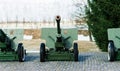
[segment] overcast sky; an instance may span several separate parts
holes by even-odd
[[[74,4],[79,3],[81,3],[81,7],[82,6],[87,3],[86,0],[77,0],[79,1],[75,0],[0,0],[0,21],[4,21],[8,20],[12,21],[16,20],[17,17],[19,21],[20,20],[23,20],[24,17],[26,19],[24,20],[33,21],[50,20],[53,20],[56,15],[60,15],[62,18],[63,19],[72,19],[71,15],[75,12],[76,8],[74,5]]]

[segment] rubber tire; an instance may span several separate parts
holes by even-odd
[[[110,61],[110,62],[115,60],[115,51],[114,42],[110,41],[108,45],[108,61]]]
[[[23,45],[21,44],[22,43],[18,44],[18,54],[19,62],[24,62],[25,58],[25,53]]]
[[[78,48],[78,44],[76,43],[73,44],[74,52],[74,61],[78,61],[78,55],[79,53]]]
[[[40,62],[45,62],[45,44],[43,43],[41,43],[40,48]]]

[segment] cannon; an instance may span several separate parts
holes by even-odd
[[[6,60],[4,61],[9,60],[18,60],[19,62],[23,62],[25,60],[25,56],[26,50],[25,51],[24,47],[22,43],[17,43],[17,36],[14,36],[12,39],[10,36],[10,34],[13,35],[13,32],[11,29],[0,29],[0,60],[3,60],[1,61]],[[19,29],[16,29],[16,31],[18,36],[18,32],[20,36],[21,35],[23,34],[20,34],[20,31],[17,31]],[[8,33],[9,32],[9,34],[5,34]],[[10,32],[11,30],[12,32]]]
[[[41,38],[45,40],[45,42],[40,43],[40,62],[51,61],[72,61],[70,60],[74,61],[78,61],[78,56],[79,52],[78,49],[78,45],[76,41],[74,40],[77,40],[77,29],[75,27],[67,28],[62,28],[61,30],[60,23],[61,18],[60,16],[56,16],[56,18],[57,28],[44,28],[40,29],[42,30]]]
[[[119,33],[120,29],[120,28],[111,28],[107,30],[108,34],[108,60],[111,61],[119,60],[120,58],[120,31]]]

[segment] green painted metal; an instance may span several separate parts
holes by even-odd
[[[65,47],[69,49],[73,46],[73,41],[76,40],[77,40],[77,29],[75,28],[63,28],[61,29],[61,33],[63,38],[67,40],[64,42],[65,41],[61,42],[56,42],[57,38],[56,40],[57,35],[58,37],[57,30],[56,28],[42,28],[42,36],[41,34],[42,39],[46,40],[46,46],[51,49],[51,48],[55,49],[57,47],[61,49],[64,48],[64,43],[66,43],[66,46]],[[59,51],[51,50],[47,53],[46,54],[46,60],[51,61],[73,61],[74,59],[73,52],[68,51],[70,50],[66,51],[62,50],[64,51]],[[68,39],[66,38],[71,37]]]
[[[1,31],[3,31],[5,33],[6,37],[2,38],[5,40],[3,41],[7,40],[3,38],[9,37],[8,38],[8,42],[9,41],[11,45],[8,47],[6,42],[2,42],[0,40],[0,50],[1,48],[0,53],[0,60],[18,60],[17,48],[18,46],[19,41],[23,40],[23,36],[24,30],[22,29],[4,29],[0,30],[0,35],[2,35]],[[15,37],[17,37],[13,40],[12,40],[14,36]],[[2,37],[4,36],[0,36],[0,38]]]
[[[23,40],[24,33],[24,29],[2,29],[11,40],[14,36],[15,37],[17,38],[13,40],[15,41],[12,42],[12,49],[13,47],[16,51],[17,45],[18,47],[18,42],[19,44],[21,40]]]
[[[108,40],[112,40],[114,43],[116,49],[120,48],[120,28],[111,28],[113,29],[108,29]]]
[[[120,60],[120,51],[117,51],[116,58],[116,60]]]
[[[112,29],[108,29],[108,38],[109,42],[111,39],[114,43],[116,54],[116,58],[114,59],[119,59],[120,61],[120,28],[110,28]]]
[[[42,31],[41,38],[45,40],[46,40],[46,46],[50,48],[55,48],[55,44],[57,33],[57,29],[55,28],[42,28],[42,29],[41,33]],[[77,35],[77,29],[75,28],[62,28],[61,31],[62,36],[65,38],[69,37],[70,35],[70,38],[66,41],[67,45],[66,46],[67,48],[71,48],[72,46],[73,41],[76,40],[77,40],[78,36]]]
[[[58,52],[52,51],[48,53],[46,59],[49,61],[73,61],[74,60],[73,55],[72,53],[68,52]]]
[[[5,44],[1,42],[0,43],[0,48],[4,48],[7,47],[6,44]]]
[[[60,42],[55,42],[55,49],[58,49],[59,50],[64,48],[64,43]]]
[[[58,60],[56,61],[63,60],[74,60],[76,58],[74,54],[76,53],[72,53],[75,51],[70,49],[73,45],[73,41],[76,40],[77,40],[77,29],[75,28],[61,28],[60,26],[60,22],[61,18],[60,16],[56,16],[56,18],[57,28],[42,28],[42,36],[41,34],[42,39],[46,40],[46,47],[47,47],[51,50],[45,51],[43,51],[43,54],[41,49],[41,53],[41,57],[43,57],[42,55],[44,54],[46,55],[43,55],[47,57],[45,59],[50,60]],[[41,58],[41,61],[44,61],[44,58],[43,59]],[[40,47],[45,48],[45,46],[41,47],[43,46]],[[76,46],[75,48],[77,48]]]
[[[0,52],[0,60],[18,60],[18,54],[15,52]]]

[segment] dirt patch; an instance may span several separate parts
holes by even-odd
[[[78,43],[79,49],[78,47],[79,51],[80,52],[96,52],[100,51],[98,47],[95,42],[85,41],[78,41]]]
[[[41,40],[42,39],[32,39],[30,40],[26,40],[20,41],[23,43],[24,47],[27,51],[39,51],[40,47],[40,43],[45,41]]]
[[[78,34],[81,35],[88,36],[89,34],[88,30],[78,30]]]
[[[39,29],[25,29],[24,32],[25,35],[32,35],[33,37],[33,39],[40,39],[41,35],[41,30]]]

